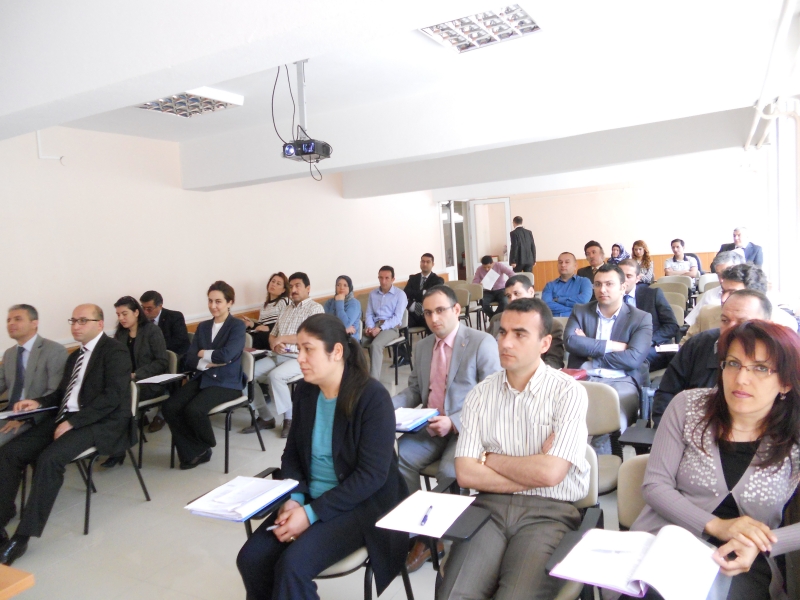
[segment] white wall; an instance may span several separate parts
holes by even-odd
[[[189,319],[207,316],[204,293],[211,282],[222,278],[235,287],[239,310],[263,302],[265,280],[273,271],[306,271],[312,282],[312,296],[332,292],[337,274],[349,274],[357,288],[377,284],[377,269],[384,264],[394,265],[399,280],[418,270],[419,255],[440,248],[437,211],[430,191],[360,199],[342,199],[340,176],[326,176],[321,183],[306,179],[210,192],[192,192],[181,189],[178,143],[56,127],[42,132],[44,154],[64,156],[63,166],[56,161],[38,159],[34,133],[0,142],[0,239],[7,253],[0,265],[0,309],[21,302],[33,304],[40,312],[40,333],[54,340],[71,340],[67,321],[75,304],[94,301],[105,310],[107,331],[115,325],[113,302],[124,294],[138,296],[149,288],[162,292],[167,307],[182,310]]]

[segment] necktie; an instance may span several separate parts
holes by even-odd
[[[62,400],[56,420],[56,421],[60,421],[66,412],[67,404],[73,390],[77,383],[78,376],[85,356],[85,350],[82,346],[78,353],[78,357],[74,366],[67,389]]]
[[[440,415],[444,415],[444,403],[447,374],[447,367],[444,340],[438,339],[435,347],[431,364],[430,387],[430,391],[428,399],[428,408],[434,408],[438,410]]]
[[[23,364],[24,347],[18,346],[17,351],[15,377],[15,379],[9,400],[9,404],[12,405],[21,399],[24,384],[25,370]]]
[[[425,284],[427,280],[427,276],[423,276],[421,279],[420,289],[423,289]]]
[[[625,302],[630,306],[635,307],[635,299],[630,295],[626,294],[624,297]]]

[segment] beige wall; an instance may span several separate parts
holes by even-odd
[[[223,278],[237,290],[237,308],[253,307],[263,300],[265,280],[275,270],[308,272],[314,296],[332,292],[337,274],[349,274],[357,288],[377,284],[377,269],[384,264],[394,265],[399,280],[418,270],[419,256],[424,252],[439,253],[438,213],[429,191],[362,199],[342,199],[340,175],[325,175],[323,182],[303,179],[213,192],[192,192],[181,189],[178,144],[65,128],[54,128],[42,132],[44,155],[64,155],[63,166],[58,161],[38,159],[34,133],[0,142],[0,241],[7,252],[1,263],[0,309],[22,301],[40,310],[40,333],[61,342],[72,339],[66,321],[76,303],[97,302],[106,312],[106,330],[116,325],[113,302],[124,294],[138,296],[147,289],[157,289],[165,296],[165,306],[183,311],[188,319],[206,316],[205,292],[212,281]]]

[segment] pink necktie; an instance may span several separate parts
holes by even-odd
[[[440,414],[444,416],[444,403],[447,374],[446,369],[446,362],[445,345],[444,340],[437,340],[431,363],[430,390],[428,401],[428,407],[438,409]]]

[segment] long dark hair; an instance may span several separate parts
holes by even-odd
[[[137,322],[138,328],[141,328],[149,322],[149,321],[138,301],[134,297],[128,296],[124,296],[114,303],[114,307],[117,308],[123,306],[132,311],[138,311],[138,315]],[[117,324],[116,333],[126,329],[119,323]]]
[[[338,317],[328,314],[315,314],[304,321],[298,329],[298,333],[304,332],[316,338],[324,343],[326,352],[333,352],[335,345],[340,343],[343,349],[344,370],[337,399],[337,410],[341,411],[350,419],[361,396],[370,378],[368,368],[359,343],[352,337],[348,335],[342,322]]]
[[[286,275],[282,272],[276,272],[269,277],[267,281],[267,288],[271,281],[274,277],[278,277],[283,280],[284,288],[284,292],[275,299],[270,303],[275,304],[277,304],[281,299],[288,298],[289,288],[289,281]],[[263,305],[263,308],[265,308],[270,304],[269,291],[267,291],[267,296]]]
[[[762,436],[769,438],[764,450],[758,454],[758,466],[762,468],[773,466],[779,468],[784,459],[791,456],[792,448],[800,442],[800,337],[788,328],[761,319],[742,323],[721,335],[718,345],[718,357],[723,360],[733,342],[738,341],[749,358],[753,358],[757,342],[762,343],[767,351],[768,357],[775,365],[781,385],[791,388],[783,398],[776,398],[770,412],[764,420]],[[717,385],[706,398],[705,413],[695,429],[701,428],[699,445],[705,453],[702,440],[706,431],[710,430],[716,441],[729,438],[732,428],[732,420],[725,397],[723,382],[723,370],[719,369]]]

